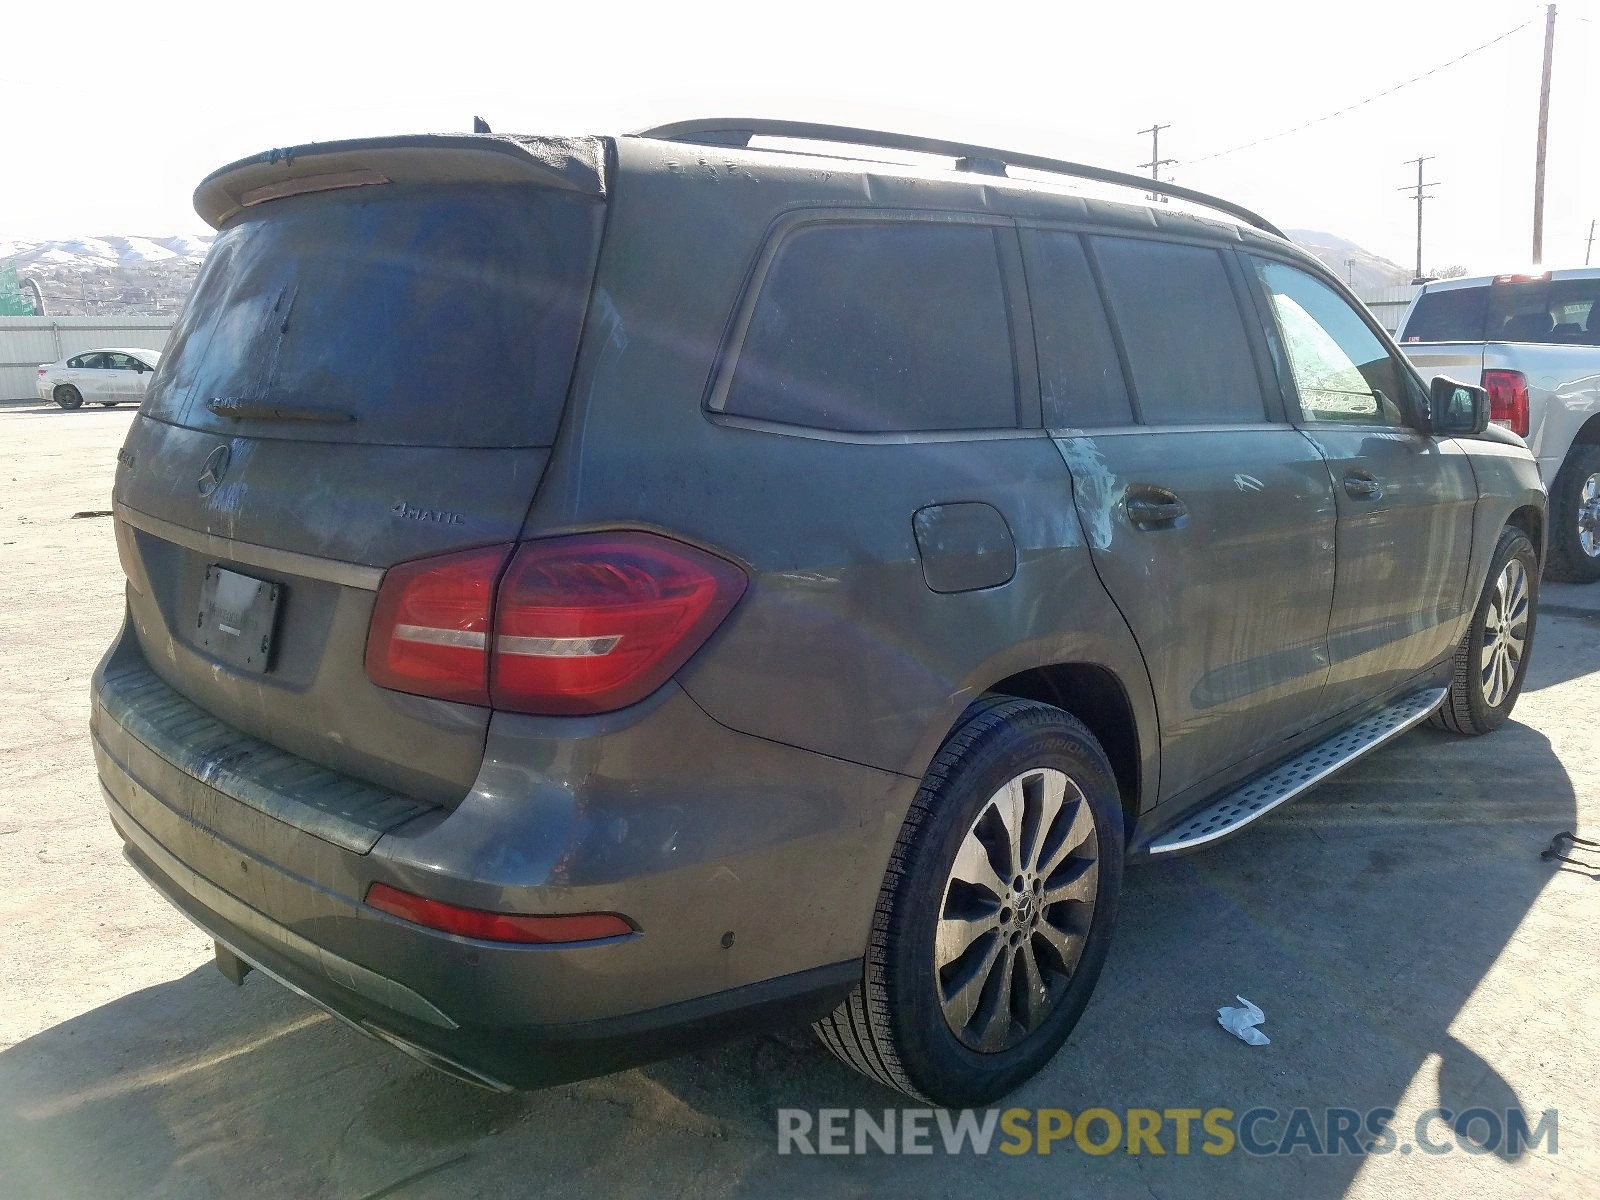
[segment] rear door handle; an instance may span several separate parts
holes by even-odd
[[[1130,520],[1137,528],[1147,531],[1181,527],[1187,516],[1187,507],[1176,494],[1165,488],[1154,485],[1135,484],[1129,487],[1125,497],[1125,506]]]
[[[1381,498],[1383,493],[1380,485],[1374,477],[1363,471],[1351,470],[1344,475],[1343,486],[1347,494],[1354,499],[1368,500]]]

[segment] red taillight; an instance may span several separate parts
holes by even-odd
[[[639,531],[562,537],[510,546],[495,546],[401,564],[385,573],[374,609],[366,650],[367,673],[374,683],[400,691],[521,712],[561,715],[599,713],[638,702],[661,685],[698,649],[743,594],[747,579],[738,567],[718,557],[664,537]]]
[[[512,549],[503,544],[397,565],[385,573],[372,616],[366,650],[366,673],[379,685],[396,690],[479,705],[487,705],[489,666],[488,643],[496,582]]]
[[[1489,369],[1482,372],[1482,386],[1488,391],[1491,422],[1505,426],[1520,436],[1526,437],[1529,431],[1529,398],[1526,377],[1519,371]]]
[[[609,913],[593,913],[555,916],[499,913],[461,907],[415,895],[382,883],[374,883],[367,893],[366,902],[369,906],[416,924],[460,936],[492,941],[541,944],[587,941],[636,933],[634,926],[621,916]]]
[[[519,547],[500,585],[495,618],[495,647],[490,689],[494,707],[531,713],[578,714],[608,711],[640,701],[666,681],[703,643],[741,597],[747,582],[742,570],[723,559],[655,534],[616,532],[528,542]]]

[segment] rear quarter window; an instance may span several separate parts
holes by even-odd
[[[995,228],[977,224],[906,221],[826,222],[802,227],[786,235],[767,271],[721,409],[731,415],[842,432],[919,432],[1011,428],[1018,424],[1018,393],[1006,296]]]

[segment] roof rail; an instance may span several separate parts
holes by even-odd
[[[940,139],[842,126],[761,118],[712,118],[687,120],[635,131],[633,135],[694,144],[745,147],[754,136],[787,138],[911,152],[957,159],[957,169],[981,174],[1004,175],[1006,166],[1010,166],[1154,192],[1223,212],[1269,234],[1288,240],[1285,234],[1260,215],[1230,201],[1172,183],[1090,165]]]

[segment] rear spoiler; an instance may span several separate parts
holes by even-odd
[[[605,195],[606,146],[600,138],[530,137],[494,134],[430,134],[328,142],[273,150],[230,164],[208,175],[193,193],[196,212],[215,229],[242,210],[273,199],[304,193],[395,183],[479,182],[536,184],[601,197]]]

